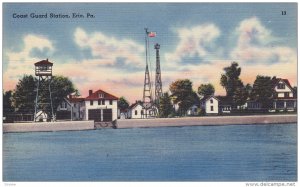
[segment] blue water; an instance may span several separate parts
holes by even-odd
[[[109,129],[85,131],[61,132],[17,133],[3,134],[3,181],[10,181],[297,181],[297,124],[285,124],[283,125],[248,125],[214,126],[177,127],[120,129]]]

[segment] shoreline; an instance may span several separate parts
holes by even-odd
[[[4,123],[3,126],[3,133],[10,133],[29,132],[44,132],[65,131],[73,131],[90,130],[94,130],[94,121],[63,121],[59,122],[42,122],[22,123]]]
[[[165,127],[169,127],[192,126],[206,126],[211,125],[209,126],[215,125],[219,126],[224,125],[241,125],[264,124],[278,124],[293,123],[297,123],[297,114],[289,114],[285,115],[262,115],[240,116],[216,116],[194,117],[170,118],[166,118],[144,119],[133,119],[117,120],[117,128],[132,128]]]
[[[131,119],[117,120],[116,127],[117,129],[134,128],[147,128],[170,127],[199,126],[213,126],[236,125],[243,125],[266,124],[282,124],[297,123],[297,114],[287,114],[285,115],[262,115],[240,116],[217,116],[193,117],[171,118],[164,118],[142,119]],[[59,122],[53,122],[19,123],[3,123],[3,133],[28,132],[42,132],[65,131],[72,131],[91,130],[95,130],[96,128],[94,121],[63,121]]]

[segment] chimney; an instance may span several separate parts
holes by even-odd
[[[92,90],[89,90],[89,96],[91,96],[93,92]]]

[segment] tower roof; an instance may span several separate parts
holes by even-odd
[[[44,60],[37,62],[34,64],[35,66],[40,65],[47,65],[54,66],[52,65],[54,64],[49,61],[48,60],[47,58],[46,60]]]

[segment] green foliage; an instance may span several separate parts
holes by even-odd
[[[5,116],[14,112],[14,109],[12,105],[12,96],[13,94],[11,90],[10,91],[6,91],[3,95],[3,116]]]
[[[262,108],[266,109],[271,107],[272,105],[273,97],[275,93],[273,86],[274,81],[275,77],[272,78],[268,76],[262,76],[258,75],[253,85],[252,92],[251,90],[250,98],[255,101],[259,102],[262,104]]]
[[[251,90],[251,86],[248,84],[245,86],[239,77],[241,73],[241,68],[237,66],[239,66],[237,62],[232,62],[231,66],[227,67],[224,68],[225,74],[221,75],[220,83],[225,89],[227,98],[231,101],[234,108],[241,105],[245,104]]]
[[[200,116],[204,116],[205,114],[205,109],[199,108],[197,110],[197,115]]]
[[[171,113],[172,115],[173,108],[171,103],[171,99],[168,93],[167,92],[165,93],[160,97],[159,110],[159,116],[162,117],[170,117]]]
[[[245,104],[247,99],[249,95],[247,90],[246,87],[242,87],[243,86],[236,88],[236,89],[233,96],[233,102],[235,105],[236,106],[240,106]]]
[[[36,93],[37,84],[38,80],[31,75],[26,75],[21,79],[20,79],[16,86],[15,93],[14,91],[12,102],[13,100],[13,105],[17,111],[24,113],[34,113]],[[63,98],[75,91],[73,84],[67,77],[59,76],[53,76],[51,83],[51,89],[53,109],[56,113],[56,109],[63,100]],[[43,89],[39,89],[39,101],[43,103],[49,103],[49,99],[50,95],[49,96],[48,86]],[[49,104],[45,105],[41,107],[48,112],[52,111]],[[46,86],[50,83],[46,82]]]
[[[178,80],[174,82],[170,85],[170,90],[172,94],[172,97],[174,104],[178,104],[179,106],[180,113],[181,115],[185,114],[189,107],[190,107],[199,99],[197,95],[192,89],[192,82],[188,79],[184,79],[182,80]]]
[[[297,86],[294,86],[293,89],[295,95],[297,96]]]
[[[118,108],[119,106],[120,110],[124,110],[128,108],[129,108],[129,104],[127,100],[126,101],[125,96],[124,98],[123,96],[119,98],[118,103]]]
[[[212,95],[215,93],[215,90],[213,85],[209,83],[210,84],[201,84],[198,88],[198,94],[204,96],[204,97]]]
[[[73,84],[69,78],[61,76],[53,76],[51,84],[51,86],[52,100],[54,113],[56,113],[56,110],[57,108],[63,100],[63,98],[67,97],[70,94],[76,91]]]
[[[239,67],[237,62],[232,62],[231,66],[227,67],[224,68],[225,74],[223,74],[221,75],[220,84],[225,88],[227,95],[227,97],[232,98],[237,88],[243,86],[243,84],[239,77],[241,72],[241,68]]]
[[[16,111],[24,113],[34,113],[34,104],[36,95],[35,86],[36,88],[37,79],[35,78],[31,75],[24,75],[22,79],[20,79],[16,86],[13,96],[12,102],[14,107],[16,110]]]

